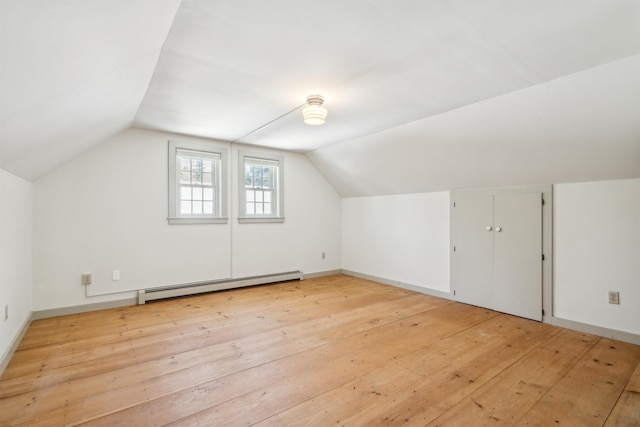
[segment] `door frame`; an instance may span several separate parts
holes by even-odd
[[[450,277],[454,277],[453,269],[454,243],[455,230],[454,217],[454,204],[456,200],[456,194],[461,193],[475,192],[497,194],[522,193],[542,193],[542,198],[545,202],[542,206],[542,249],[544,256],[542,263],[542,307],[543,311],[542,322],[552,324],[553,312],[553,201],[553,187],[550,183],[541,185],[498,187],[479,188],[469,189],[458,189],[450,191]],[[453,284],[452,282],[450,292],[451,299],[457,300],[453,293]]]

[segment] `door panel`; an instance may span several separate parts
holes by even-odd
[[[452,213],[452,243],[455,249],[451,258],[451,282],[455,297],[459,301],[535,320],[542,321],[542,193],[496,193],[485,191],[462,191],[453,194],[454,207]]]
[[[494,308],[499,311],[541,321],[542,315],[542,195],[537,193],[494,194],[494,273],[493,288]]]
[[[455,298],[459,301],[485,307],[492,307],[491,296],[488,291],[492,287],[493,275],[493,231],[487,231],[485,227],[490,226],[493,230],[493,197],[491,193],[468,192],[455,194],[453,214],[454,231],[453,242],[455,249],[452,255],[452,281]]]

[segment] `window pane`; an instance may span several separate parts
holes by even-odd
[[[259,168],[254,168],[254,183],[253,181],[254,188],[260,188],[262,185],[262,176],[260,172],[261,172]]]
[[[188,217],[192,215],[218,217],[222,214],[220,205],[216,202],[220,196],[219,191],[224,192],[225,188],[220,188],[222,162],[224,154],[219,154],[205,149],[201,151],[182,148],[170,143],[170,150],[177,153],[170,164],[170,171],[175,170],[174,180],[170,187],[173,193],[169,195],[172,199],[170,211],[170,215]]]
[[[245,164],[245,187],[250,188],[253,186],[253,174],[252,170],[251,165]]]
[[[183,200],[191,200],[191,187],[183,186],[181,186],[180,189],[180,199]]]
[[[279,160],[274,159],[245,156],[241,154],[242,163],[241,166],[244,167],[244,188],[239,189],[244,193],[244,198],[246,202],[244,214],[248,217],[253,216],[274,216],[279,214],[277,200],[277,191],[279,167]]]
[[[203,173],[203,184],[206,185],[212,185],[212,174],[210,173]]]
[[[272,168],[270,167],[265,166],[264,168],[263,166],[263,180],[262,185],[263,183],[263,188],[271,188],[271,182]]]
[[[191,175],[192,183],[195,184],[202,184],[202,179],[201,172],[199,172],[193,171]]]
[[[197,188],[197,187],[192,189],[193,199],[194,200],[203,200],[203,189],[201,188]]]

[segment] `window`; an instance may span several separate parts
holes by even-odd
[[[284,222],[283,197],[283,157],[239,151],[239,155],[240,187],[240,211],[239,222],[243,223],[254,222]]]
[[[227,223],[226,212],[225,179],[226,149],[217,147],[213,144],[201,142],[180,143],[169,141],[169,224]]]

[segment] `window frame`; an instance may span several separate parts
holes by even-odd
[[[173,141],[169,140],[168,145],[168,223],[172,225],[179,224],[224,224],[228,223],[227,205],[227,175],[228,149],[212,143],[195,141],[183,142]],[[197,215],[189,214],[179,214],[178,204],[180,201],[179,166],[177,163],[178,153],[181,151],[192,152],[219,158],[219,166],[214,180],[218,182],[218,192],[214,195],[214,199],[217,203],[217,211],[210,215],[208,214]]]
[[[284,156],[261,152],[238,150],[238,199],[239,203],[238,218],[238,223],[281,223],[285,221],[284,210]],[[277,173],[273,176],[275,197],[273,198],[274,208],[274,212],[268,215],[262,214],[248,214],[246,210],[247,202],[247,189],[245,186],[245,163],[247,159],[261,160],[267,162],[277,163]]]

